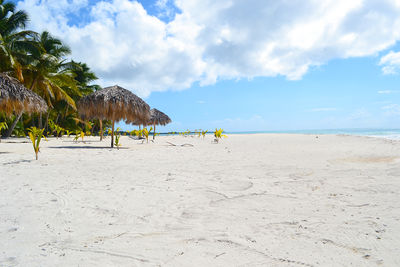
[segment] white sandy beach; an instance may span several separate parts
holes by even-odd
[[[400,142],[366,137],[323,135],[256,134],[252,135],[231,135],[219,144],[212,144],[212,135],[203,139],[195,137],[157,137],[155,143],[144,144],[128,137],[122,137],[123,149],[108,149],[110,137],[100,143],[96,137],[85,138],[86,142],[72,143],[72,138],[50,139],[42,144],[39,160],[35,161],[32,146],[28,139],[4,139],[0,145],[0,266],[400,266]],[[167,141],[176,144],[192,143],[193,147],[168,146]]]

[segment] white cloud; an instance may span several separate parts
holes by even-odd
[[[203,100],[198,100],[197,103],[200,104],[204,104],[207,103]]]
[[[173,7],[173,3],[171,3],[171,0],[156,0],[155,5],[155,6],[158,10],[158,12],[157,16],[161,18],[173,19],[173,17],[175,12]]]
[[[380,59],[379,65],[383,66],[382,69],[383,73],[388,75],[389,74],[397,74],[397,72],[400,66],[400,52],[396,52],[390,51],[389,53],[384,56]]]
[[[331,111],[335,111],[338,109],[336,108],[329,107],[326,107],[322,108],[316,108],[309,110],[312,112],[318,112]]]
[[[384,115],[389,116],[399,116],[400,114],[400,105],[396,104],[391,104],[389,105],[383,106],[382,108],[385,112],[384,111]]]
[[[174,15],[168,23],[148,14],[141,4],[135,1],[123,0],[100,1],[90,8],[88,24],[72,27],[68,19],[71,14],[88,5],[88,0],[59,1],[43,0],[25,0],[20,2],[18,7],[27,10],[30,14],[33,28],[38,31],[46,29],[63,38],[72,48],[74,58],[88,63],[102,79],[101,85],[120,84],[145,96],[154,91],[186,89],[198,81],[201,85],[212,84],[221,79],[249,79],[259,76],[274,76],[281,75],[291,79],[299,79],[313,66],[324,64],[332,59],[372,55],[394,44],[400,37],[400,1],[390,0],[327,0],[323,1],[305,0],[280,1],[272,0],[190,0],[175,0],[175,5],[181,12]],[[164,12],[170,12],[171,1],[157,0],[156,5]],[[395,61],[388,59],[382,59],[385,68]],[[385,72],[392,72],[389,66]]]
[[[400,91],[396,90],[381,90],[377,92],[379,93],[377,94],[390,94],[397,93]]]

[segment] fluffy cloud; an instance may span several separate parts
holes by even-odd
[[[383,65],[382,70],[384,74],[396,74],[398,70],[400,67],[400,52],[395,53],[397,52],[390,51],[389,53],[384,56],[380,59],[379,65]]]
[[[328,0],[324,1],[306,0],[279,1],[273,0],[260,1],[256,0],[175,0],[174,5],[181,11],[173,17],[171,12],[170,1],[162,0],[155,1],[155,5],[160,9],[159,17],[149,15],[139,2],[126,0],[99,1],[91,6],[87,0],[64,0],[60,1],[42,0],[24,0],[19,3],[19,7],[30,12],[33,28],[39,31],[46,29],[61,37],[71,46],[74,59],[86,62],[101,78],[101,84],[108,85],[117,83],[131,89],[144,96],[153,91],[178,90],[190,87],[193,83],[198,82],[203,85],[212,84],[221,79],[249,79],[259,76],[284,76],[290,79],[299,79],[313,66],[321,65],[332,59],[364,56],[374,54],[394,44],[400,37],[400,2],[393,0]],[[70,22],[69,18],[82,14],[83,9],[88,18],[83,25]],[[382,59],[381,64],[390,65],[392,61],[388,59]],[[162,16],[172,17],[168,22],[162,21]]]

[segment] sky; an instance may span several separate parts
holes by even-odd
[[[227,131],[266,131],[353,128],[400,128],[400,0],[290,0],[141,0],[14,0],[18,8],[27,11],[30,17],[29,28],[38,31],[48,30],[72,48],[72,59],[87,63],[100,79],[95,82],[105,87],[117,84],[130,90],[142,98],[151,106],[168,114],[173,122],[165,127],[159,127],[160,131],[174,131],[222,128]],[[122,123],[123,129],[135,129]]]

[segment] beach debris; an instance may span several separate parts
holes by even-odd
[[[170,142],[165,142],[167,143],[171,146],[175,146],[188,147],[193,147],[194,145],[186,143],[184,144],[179,144],[181,145],[174,144]]]

